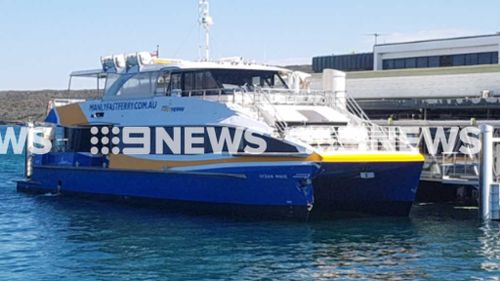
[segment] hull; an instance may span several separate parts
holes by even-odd
[[[242,162],[245,158],[239,159],[240,162],[231,163],[227,160],[196,166],[171,168],[165,171],[146,169],[169,166],[166,162],[135,162],[129,158],[121,159],[129,168],[121,167],[117,161],[108,162],[111,168],[101,168],[106,162],[101,158],[94,158],[79,154],[52,154],[48,157],[36,159],[31,180],[18,182],[18,190],[22,192],[53,193],[117,200],[130,201],[206,214],[220,214],[262,218],[292,218],[304,220],[310,218],[329,218],[354,214],[394,216],[408,216],[416,195],[422,165],[422,161],[360,161],[359,156],[343,155],[339,158],[328,157],[325,162]],[[365,155],[361,160],[368,160]]]
[[[312,215],[316,217],[328,217],[343,214],[361,214],[391,216],[408,216],[417,191],[422,165],[421,161],[414,162],[384,162],[362,163],[322,163],[322,173],[317,176],[313,182],[315,199],[315,206]]]
[[[197,212],[264,218],[276,218],[307,219],[314,200],[312,186],[309,178],[318,168],[313,163],[296,165],[241,167],[214,169],[192,172],[175,172],[141,171],[83,167],[41,166],[35,166],[31,180],[18,182],[17,188],[20,192],[43,193],[48,192],[84,196],[103,199],[115,199],[163,206],[175,209],[186,209]]]

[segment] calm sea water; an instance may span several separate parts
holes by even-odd
[[[59,196],[36,196],[16,193],[15,181],[23,178],[23,156],[1,155],[0,160],[0,280],[150,280],[263,279],[299,280],[322,279],[380,279],[384,280],[417,279],[425,280],[478,279],[500,280],[500,227],[498,223],[482,224],[476,219],[476,210],[456,209],[451,206],[439,205],[416,206],[409,218],[386,218],[342,219],[326,222],[303,223],[281,222],[252,222],[210,217],[198,217],[171,213],[159,210],[134,207],[121,204],[89,201]]]

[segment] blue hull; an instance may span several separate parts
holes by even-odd
[[[314,199],[311,181],[306,179],[303,175],[313,175],[317,169],[317,165],[301,164],[302,165],[280,166],[241,167],[207,170],[200,172],[154,172],[107,169],[103,168],[51,166],[35,166],[31,180],[18,182],[17,190],[23,192],[44,193],[49,192],[73,195],[87,196],[108,199],[115,199],[138,202],[145,202],[157,205],[162,203],[166,206],[210,213],[224,213],[230,215],[246,216],[268,218],[288,218],[307,219]]]
[[[415,199],[423,162],[380,162],[378,163],[322,163],[323,172],[317,176],[313,182],[315,198],[315,203],[313,216],[322,217],[328,217],[333,215],[354,213],[389,216],[408,216],[412,205]]]
[[[292,165],[248,166],[206,169],[200,172],[161,172],[97,168],[98,163],[79,161],[91,167],[82,167],[40,164],[34,167],[32,179],[18,183],[18,191],[42,193],[50,192],[106,199],[130,201],[168,207],[178,210],[185,210],[207,214],[219,214],[266,218],[328,218],[356,214],[396,216],[408,216],[415,198],[422,166],[422,162],[341,163],[321,163],[321,171],[317,173],[317,165],[310,163],[300,163]],[[316,175],[313,181],[306,179]]]

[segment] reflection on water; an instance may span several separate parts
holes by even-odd
[[[476,210],[457,210],[450,207],[429,205],[415,207],[410,218],[384,218],[340,219],[328,222],[301,223],[283,222],[251,222],[209,217],[190,216],[157,210],[110,203],[88,201],[60,196],[31,196],[15,193],[15,180],[22,177],[22,156],[0,156],[0,279],[17,280],[68,280],[127,280],[184,279],[289,279],[294,280],[313,279],[374,279],[389,280],[414,279],[453,279],[488,278],[498,276],[500,268],[500,229],[497,223],[481,224],[476,218]]]
[[[481,227],[482,234],[479,238],[481,245],[481,253],[485,259],[481,264],[481,269],[489,271],[496,271],[500,274],[500,228],[496,225],[490,224],[486,224]]]

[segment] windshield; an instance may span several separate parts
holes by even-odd
[[[105,85],[105,90],[106,96],[108,92],[109,92],[114,88],[116,88],[116,83],[120,77],[120,75],[118,74],[111,73],[109,74],[108,74]]]
[[[157,80],[158,72],[142,72],[144,73],[128,74],[112,74],[108,75],[106,82],[105,91],[105,97],[127,98],[146,97],[154,95],[155,87]]]

